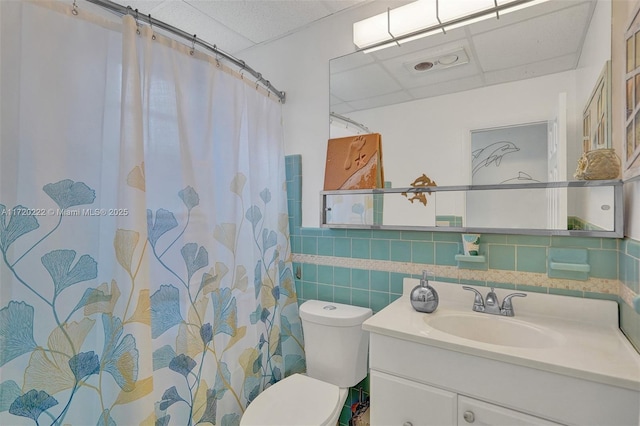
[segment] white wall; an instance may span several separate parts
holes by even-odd
[[[384,158],[385,180],[391,181],[394,187],[406,187],[424,172],[440,186],[457,185],[467,185],[471,183],[471,131],[520,124],[554,120],[560,92],[566,92],[569,106],[575,105],[575,73],[570,71],[552,75],[393,105],[349,114],[353,119],[382,134]],[[545,191],[541,191],[541,198],[522,210],[516,219],[527,224],[526,228],[546,228],[546,214]],[[469,216],[468,226],[477,226],[480,222],[490,227],[506,227],[504,211],[494,199],[494,208],[484,214],[472,208],[474,220]],[[437,214],[465,216],[464,201],[458,201],[455,206],[447,206],[438,201]],[[407,213],[413,210],[420,210],[420,205],[398,211],[389,211],[385,203],[385,224],[389,215]],[[575,140],[577,123],[573,120],[568,125],[571,140]],[[408,219],[408,225],[419,225],[421,221],[416,217],[416,221]],[[491,194],[479,194],[479,198],[486,201]],[[569,110],[568,117],[576,117],[575,110]],[[546,179],[545,173],[540,179]],[[510,199],[515,194],[509,193]]]
[[[471,131],[483,129],[551,120],[557,107],[558,93],[566,91],[570,106],[575,104],[575,86],[574,71],[477,89],[358,112],[349,114],[355,121],[362,122],[374,131],[382,134],[385,169],[385,180],[391,180],[394,186],[406,186],[422,173],[426,173],[440,185],[465,185],[470,183],[470,161]],[[576,124],[574,120],[568,124],[574,134]],[[575,117],[575,111],[569,110],[569,117]]]
[[[521,83],[513,83],[461,93],[429,99],[419,108],[403,112],[395,123],[377,129],[377,121],[366,120],[354,114],[353,118],[369,127],[372,131],[382,133],[386,180],[407,179],[398,174],[404,169],[403,162],[420,163],[420,168],[405,168],[409,170],[422,169],[441,186],[468,182],[468,177],[444,172],[463,168],[460,163],[468,153],[462,151],[470,130],[549,119],[556,103],[558,91],[568,91],[569,117],[569,141],[577,139],[576,118],[581,115],[582,107],[576,109],[576,71],[526,81],[537,89],[525,89]],[[303,30],[265,45],[260,45],[242,52],[239,56],[267,76],[276,87],[287,92],[287,101],[283,107],[285,154],[301,154],[303,174],[302,224],[306,227],[317,227],[319,223],[319,191],[322,191],[327,142],[329,135],[329,60],[353,52],[352,35],[352,23],[385,10],[388,2],[375,2],[348,10],[316,22]],[[410,141],[414,147],[409,149],[396,149],[396,145],[402,138],[402,127],[417,122],[425,128],[424,138]],[[577,153],[569,154],[569,162],[577,160]],[[442,126],[443,121],[451,126]],[[422,107],[429,108],[427,113]],[[443,176],[439,182],[437,176]]]

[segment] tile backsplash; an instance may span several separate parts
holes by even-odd
[[[403,277],[419,278],[424,270],[428,270],[437,281],[584,297],[615,300],[619,302],[622,328],[636,346],[640,348],[640,317],[632,308],[632,300],[640,291],[640,242],[630,239],[481,234],[480,253],[486,257],[486,263],[457,262],[454,256],[463,252],[460,233],[438,232],[301,228],[301,156],[286,156],[287,181],[291,239],[294,269],[298,272],[296,282],[299,300],[319,299],[370,307],[377,312],[401,295]],[[590,267],[588,280],[562,279],[549,279],[548,274],[548,257],[551,250],[556,248],[577,248],[586,250]]]

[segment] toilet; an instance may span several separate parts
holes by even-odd
[[[348,394],[348,389],[366,377],[368,366],[367,362],[369,338],[368,332],[362,330],[362,323],[373,314],[371,309],[336,303],[313,300],[308,300],[299,307],[303,330],[306,356],[307,374],[294,374],[267,388],[250,403],[240,421],[240,426],[313,426],[336,425]]]

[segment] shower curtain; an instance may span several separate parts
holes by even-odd
[[[0,424],[143,425],[237,424],[246,406],[265,388],[293,372],[304,371],[303,345],[289,246],[280,104],[243,80],[213,58],[137,24],[131,15],[116,22],[111,16],[81,7],[75,16],[70,2],[1,2],[1,27],[0,254]]]

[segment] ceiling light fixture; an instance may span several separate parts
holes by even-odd
[[[493,17],[500,19],[500,15],[537,4],[548,0],[419,0],[394,9],[389,9],[385,12],[366,19],[353,24],[353,40],[358,49],[367,53],[413,40],[437,33],[445,33],[449,30]]]

